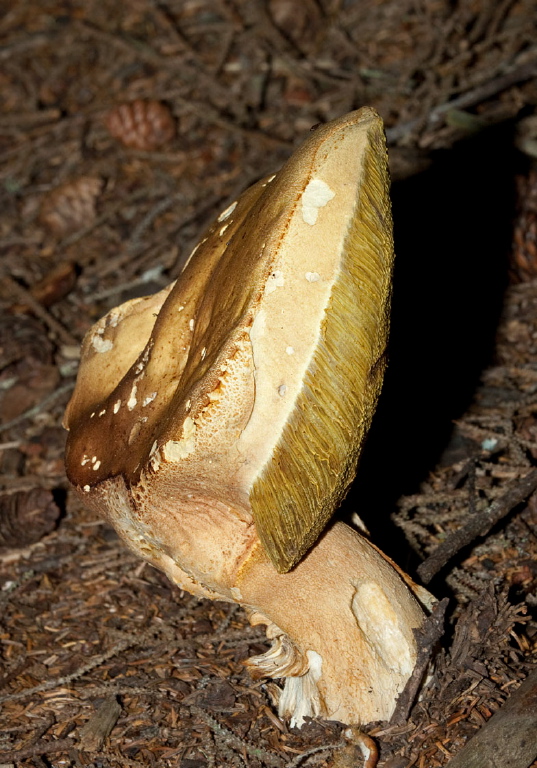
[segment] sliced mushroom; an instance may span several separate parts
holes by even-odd
[[[130,547],[166,573],[177,585],[199,596],[238,602],[245,606],[253,623],[265,622],[272,649],[247,663],[254,675],[287,678],[278,709],[296,725],[312,714],[354,723],[389,718],[417,659],[413,629],[421,625],[428,596],[365,538],[340,522],[322,532],[355,475],[356,464],[380,391],[385,364],[393,254],[385,147],[381,119],[367,107],[317,129],[276,175],[258,182],[223,212],[195,249],[177,282],[155,296],[134,300],[113,310],[89,332],[84,342],[79,379],[64,420],[69,433],[66,461],[69,479],[92,508],[107,516]]]

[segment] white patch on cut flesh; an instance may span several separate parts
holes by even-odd
[[[264,291],[266,295],[270,294],[280,287],[283,287],[285,282],[283,272],[280,270],[275,270],[269,277],[265,286],[265,291]]]
[[[371,581],[361,581],[356,586],[356,591],[351,602],[351,609],[368,644],[389,669],[400,675],[409,676],[412,672],[415,660],[412,650],[401,628],[401,621],[397,611],[397,607],[391,604],[386,594],[379,584]]]
[[[196,424],[190,416],[187,416],[183,424],[183,428],[181,440],[177,441],[169,440],[162,448],[162,452],[163,458],[167,461],[178,461],[188,457],[195,449],[195,444]]]
[[[320,207],[326,206],[328,202],[334,198],[335,193],[322,179],[312,179],[306,187],[302,195],[302,215],[304,222],[310,225],[314,225],[317,220]]]

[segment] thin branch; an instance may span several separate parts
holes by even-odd
[[[498,498],[485,510],[472,516],[466,524],[448,536],[417,569],[418,574],[426,585],[442,569],[451,558],[476,539],[485,536],[493,526],[509,513],[513,508],[527,499],[537,488],[537,469],[533,469],[523,479],[518,479],[509,485],[508,490]]]
[[[435,604],[431,613],[420,628],[414,629],[418,650],[417,657],[413,672],[404,689],[398,698],[395,710],[390,722],[393,725],[400,725],[407,720],[417,695],[422,684],[425,673],[430,662],[436,645],[444,632],[444,619],[449,600],[445,597],[443,600]]]
[[[66,738],[52,741],[39,741],[28,747],[7,752],[0,753],[0,760],[3,764],[15,761],[18,762],[24,759],[47,754],[51,754],[72,749],[76,745],[72,738]]]
[[[0,116],[0,127],[7,128],[15,128],[19,129],[30,128],[35,125],[39,125],[45,123],[57,122],[62,116],[61,111],[57,108],[50,108],[28,112],[20,112],[3,115]]]

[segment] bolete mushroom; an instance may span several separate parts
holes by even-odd
[[[322,532],[349,487],[379,394],[385,366],[393,256],[388,179],[382,121],[372,109],[364,108],[316,129],[277,174],[256,183],[224,210],[194,250],[177,281],[154,296],[132,300],[112,310],[91,329],[84,340],[78,382],[66,412],[68,476],[87,504],[108,518],[128,545],[193,595],[241,603],[253,624],[266,623],[271,650],[246,662],[254,676],[286,678],[278,712],[300,726],[305,716],[317,715],[352,723],[388,719],[416,661],[415,628],[421,625],[429,596],[363,536],[339,521]]]

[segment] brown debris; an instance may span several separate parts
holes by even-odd
[[[268,7],[269,13],[276,27],[284,35],[285,39],[291,42],[299,51],[306,52],[312,50],[319,41],[321,35],[326,32],[327,21],[323,16],[320,6],[315,0],[306,0],[298,4],[290,0],[269,0]]]
[[[76,339],[35,297],[33,293],[18,283],[10,277],[6,276],[3,283],[8,287],[10,294],[20,300],[22,308],[28,308],[35,315],[45,323],[57,338],[62,340],[64,344],[71,345],[76,344]],[[11,312],[17,311],[17,305],[9,307]]]
[[[43,364],[35,360],[22,360],[7,367],[0,378],[4,385],[4,389],[0,390],[0,420],[5,423],[18,416],[38,403],[45,397],[53,392],[59,381],[58,370],[53,364]]]
[[[76,280],[76,270],[75,265],[71,262],[63,262],[46,274],[43,279],[36,283],[31,289],[33,295],[44,307],[49,307],[60,301],[68,295],[74,287]]]
[[[492,765],[510,766],[508,768],[527,768],[537,757],[537,670],[535,670],[510,697],[504,706],[494,714],[482,728],[448,764],[446,768],[487,768]]]
[[[1,367],[3,372],[15,363],[32,360],[42,364],[50,364],[52,360],[53,345],[46,335],[42,326],[38,321],[27,317],[18,317],[14,320],[11,316],[0,318],[0,353]],[[16,298],[10,295],[9,300]]]
[[[343,747],[335,753],[331,768],[356,768],[356,766],[363,766],[363,768],[376,768],[379,757],[379,753],[377,745],[374,740],[357,726],[353,726],[343,730],[343,736],[345,743]]]
[[[76,280],[76,270],[75,265],[71,262],[62,262],[51,270],[40,280],[30,288],[30,293],[35,300],[45,307],[49,307],[66,297],[74,287]],[[9,310],[15,314],[31,313],[32,307],[26,304],[14,304]]]
[[[153,151],[170,142],[175,136],[175,122],[170,110],[166,105],[155,100],[142,100],[138,99],[130,103],[122,104],[109,111],[105,118],[105,123],[111,135],[127,147],[145,151]]]
[[[514,282],[523,282],[537,278],[537,170],[533,170],[526,176],[518,175],[516,179],[518,211],[514,226],[514,236],[511,275]]]

